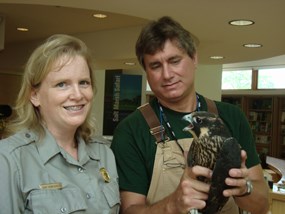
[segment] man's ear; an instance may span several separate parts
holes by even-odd
[[[33,89],[31,92],[30,96],[30,100],[35,107],[36,107],[40,106],[40,102],[38,96],[37,90]]]

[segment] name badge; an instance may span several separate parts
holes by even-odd
[[[40,189],[62,189],[62,184],[60,183],[49,183],[47,184],[41,184],[39,185]]]

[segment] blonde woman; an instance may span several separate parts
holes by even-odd
[[[90,52],[82,41],[69,35],[54,35],[49,38],[33,52],[28,61],[24,72],[22,86],[15,107],[16,118],[7,125],[6,138],[0,141],[0,190],[1,194],[0,199],[1,213],[91,213],[118,213],[120,204],[118,184],[118,177],[113,154],[105,142],[95,139],[94,120],[91,115],[92,101],[95,90],[93,71],[93,64]]]

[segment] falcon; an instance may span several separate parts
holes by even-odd
[[[219,116],[210,112],[201,111],[197,112],[193,112],[184,116],[183,120],[189,123],[182,131],[188,131],[193,135],[193,140],[190,146],[187,158],[187,163],[189,167],[199,165],[213,170],[211,181],[201,176],[197,178],[201,181],[210,183],[210,189],[205,208],[199,211],[205,214],[213,214],[220,211],[228,200],[228,197],[223,196],[223,190],[231,188],[225,184],[225,180],[229,175],[229,170],[232,168],[240,168],[241,164],[241,159],[240,146],[235,138],[232,137],[227,127]]]

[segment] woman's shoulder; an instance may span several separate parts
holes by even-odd
[[[36,137],[33,133],[26,130],[14,134],[6,138],[0,140],[0,151],[9,151],[11,152],[17,149],[30,144],[30,143],[34,142]]]
[[[98,154],[98,157],[105,156],[113,156],[113,153],[111,149],[110,150],[111,142],[111,141],[107,139],[103,136],[95,136],[85,145],[87,146],[89,151],[92,152],[97,156]]]
[[[108,137],[100,135],[97,135],[93,137],[93,139],[92,137],[90,141],[91,145],[97,146],[101,146],[106,147],[104,146],[110,147],[111,141],[110,137]]]
[[[96,136],[91,139],[91,141],[85,146],[87,146],[88,152],[89,154],[93,154],[91,156],[97,159],[97,158],[99,159],[104,163],[108,165],[113,165],[111,166],[115,167],[115,158],[113,152],[110,147],[111,143],[111,142],[102,136]]]

